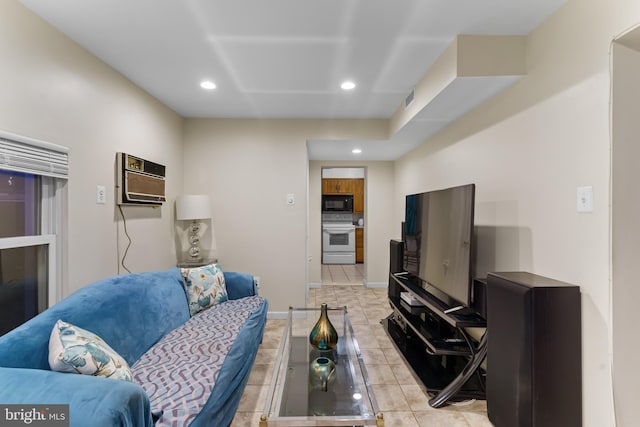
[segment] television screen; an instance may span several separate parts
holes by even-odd
[[[423,288],[450,307],[463,306],[467,307],[471,306],[472,256],[472,245],[474,213],[475,184],[461,186],[406,196],[405,219],[403,230],[404,255],[403,267],[410,275],[420,279]]]

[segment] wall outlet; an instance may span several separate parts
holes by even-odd
[[[106,187],[98,184],[97,188],[96,197],[96,203],[99,204],[106,204]]]
[[[286,198],[287,204],[288,206],[292,206],[295,205],[295,198],[294,194],[287,194]]]
[[[258,276],[254,276],[254,280],[256,284],[256,287],[259,288],[260,288],[261,282],[261,278]]]

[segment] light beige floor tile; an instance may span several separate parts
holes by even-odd
[[[389,365],[383,364],[365,364],[366,369],[370,380],[371,384],[377,384],[396,385],[398,384],[394,375]]]
[[[399,364],[390,364],[391,369],[395,376],[398,384],[403,385],[412,385],[417,384],[416,380],[411,372],[407,366],[403,363]]]
[[[230,427],[255,427],[259,426],[259,423],[262,412],[237,412],[234,417],[233,421]]]
[[[350,319],[356,316],[360,316],[364,317],[365,315],[364,311],[361,309],[359,305],[355,305],[347,303],[346,304],[343,300],[339,300],[341,305],[346,305],[347,309],[347,312],[350,318]]]
[[[265,330],[264,336],[260,345],[260,349],[277,349],[278,347],[284,331],[279,329],[273,329],[271,330]]]
[[[486,413],[485,414],[476,412],[462,412],[463,416],[472,427],[493,427],[493,424],[489,420]]]
[[[238,408],[238,412],[259,412],[264,410],[264,405],[266,397],[268,391],[268,387],[257,385],[247,385],[241,398]]]
[[[371,348],[371,349],[375,348],[379,349],[381,348],[377,340],[374,335],[370,334],[359,334],[354,332],[357,341],[361,349],[367,348]],[[362,326],[370,326],[366,323],[363,323]]]
[[[413,412],[414,417],[417,419],[419,427],[472,427],[461,413],[453,411],[449,411],[438,409],[432,409],[432,410],[420,412]]]
[[[487,405],[485,400],[472,399],[472,400],[451,403],[450,406],[456,408],[461,411],[468,412],[473,412],[487,414]]]
[[[386,351],[384,353],[388,364],[393,365],[404,364],[404,359],[394,347],[393,349],[389,349]]]
[[[400,386],[410,407],[412,411],[425,411],[430,409],[429,402],[429,398],[422,389],[416,384],[414,385],[402,385]]]
[[[274,365],[254,364],[249,377],[247,384],[268,386],[271,380],[273,371],[274,369]]]
[[[384,354],[383,350],[375,348],[361,348],[361,352],[363,360],[366,367],[370,364],[388,364]]]
[[[381,336],[375,336],[376,341],[378,342],[378,346],[381,348],[386,349],[395,349],[394,344],[388,336],[384,336],[380,337]]]
[[[352,327],[357,340],[360,341],[364,339],[368,339],[373,336],[375,336],[373,330],[373,328],[367,323],[365,324],[353,324]]]
[[[376,307],[370,308],[368,307],[363,310],[365,315],[370,319],[374,319],[378,321],[379,321],[384,318],[385,318],[389,315],[391,310],[381,307]]]
[[[388,335],[380,322],[371,325],[371,329],[373,333],[376,337],[384,338],[388,338]]]
[[[273,365],[276,359],[277,348],[268,348],[260,347],[256,356],[254,364],[263,365]]]
[[[352,325],[353,326],[354,325],[363,324],[368,325],[369,323],[368,319],[362,314],[357,314],[353,315],[349,314],[349,318]]]
[[[388,411],[383,413],[383,415],[385,426],[398,427],[420,427],[412,412],[408,411]]]
[[[376,384],[378,385],[372,385],[377,402],[382,412],[393,411],[409,411],[410,408],[399,385]]]

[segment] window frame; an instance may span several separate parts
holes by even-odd
[[[48,287],[48,308],[60,300],[60,290],[58,284],[58,272],[59,268],[58,264],[57,237],[55,234],[45,234],[47,235],[25,236],[0,238],[0,250],[7,249],[11,249],[25,247],[31,247],[43,245],[47,245],[47,268],[48,276],[47,281]]]
[[[8,249],[46,245],[47,263],[47,282],[48,286],[47,307],[51,307],[63,298],[63,278],[65,277],[67,229],[64,225],[67,214],[67,185],[69,173],[68,158],[69,148],[62,146],[0,130],[0,169],[40,176],[41,180],[40,219],[40,234],[31,236],[20,236],[0,238],[0,249]]]

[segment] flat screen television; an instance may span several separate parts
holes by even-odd
[[[469,184],[450,188],[408,195],[405,202],[405,220],[403,224],[403,267],[410,278],[416,279],[422,288],[450,308],[463,307],[471,307],[472,267],[475,185]]]

